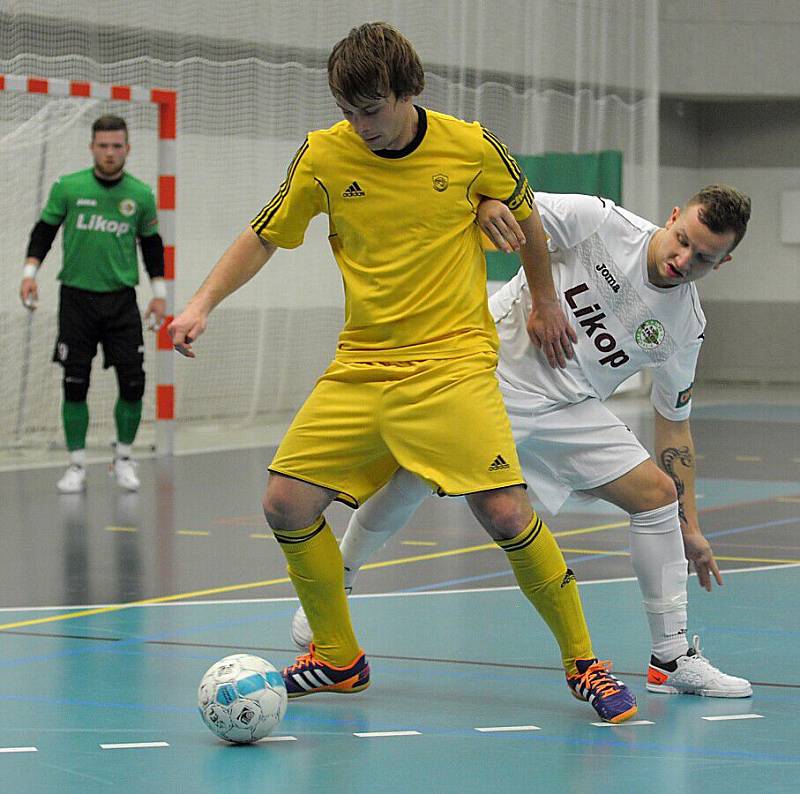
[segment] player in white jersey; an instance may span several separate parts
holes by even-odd
[[[690,646],[687,637],[687,557],[706,591],[723,582],[709,544],[700,531],[695,498],[695,456],[689,421],[692,385],[705,325],[694,281],[721,267],[745,233],[750,213],[750,199],[727,185],[710,185],[672,212],[663,229],[600,197],[537,192],[535,198],[549,242],[554,281],[561,304],[578,333],[572,357],[548,357],[531,342],[526,326],[533,302],[524,275],[519,273],[489,299],[501,343],[497,373],[526,481],[544,505],[556,514],[570,495],[609,501],[629,513],[631,560],[640,586],[653,640],[646,688],[652,692],[745,698],[753,693],[749,681],[722,673],[701,654],[697,635]],[[430,493],[429,485],[401,469],[387,486],[353,515],[342,543],[346,587],[351,589],[359,568],[407,520]],[[656,464],[629,428],[602,403],[623,381],[647,367],[652,373]],[[523,236],[503,204],[483,201],[477,215],[482,229],[502,250],[515,250]],[[292,622],[292,638],[302,646],[312,639],[301,609]]]

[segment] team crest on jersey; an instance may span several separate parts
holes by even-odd
[[[655,319],[649,319],[640,324],[635,333],[635,340],[640,347],[646,350],[650,350],[659,346],[663,341],[665,337],[665,330],[663,324],[659,321]]]
[[[435,190],[438,192],[444,192],[448,187],[449,183],[449,179],[447,175],[443,174],[437,174],[432,177],[434,191]]]
[[[122,200],[119,204],[119,210],[121,214],[125,217],[130,217],[134,215],[136,211],[136,205],[135,201],[129,198],[127,198]]]

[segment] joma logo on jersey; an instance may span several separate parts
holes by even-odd
[[[120,237],[127,233],[131,229],[128,223],[105,219],[102,215],[93,214],[86,218],[82,212],[77,216],[76,225],[77,229],[110,233]]]
[[[595,266],[596,271],[600,273],[611,288],[614,293],[618,293],[620,288],[619,284],[606,266],[602,263]]]
[[[623,349],[617,349],[617,341],[613,335],[609,333],[602,321],[607,317],[601,310],[599,304],[594,304],[578,308],[576,297],[590,289],[585,282],[569,289],[564,293],[567,303],[573,310],[574,317],[579,318],[579,324],[593,342],[597,350],[606,355],[598,360],[601,365],[607,365],[616,368],[629,361],[629,356]]]

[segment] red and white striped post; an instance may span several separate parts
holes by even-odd
[[[174,413],[175,395],[173,346],[165,330],[174,313],[176,179],[177,145],[177,92],[163,89],[148,89],[143,87],[39,77],[0,74],[0,90],[64,97],[102,99],[156,104],[158,108],[158,157],[157,202],[160,232],[164,242],[165,272],[164,276],[167,289],[167,316],[157,336],[156,369],[158,379],[155,392],[156,450],[159,455],[171,455],[174,451]]]
[[[172,455],[174,451],[174,416],[175,398],[174,365],[175,355],[171,339],[167,333],[167,327],[174,315],[175,299],[174,279],[175,275],[176,228],[175,217],[176,206],[177,122],[177,92],[153,89],[150,100],[159,104],[159,129],[157,203],[159,218],[159,226],[164,244],[165,283],[167,288],[167,315],[157,335],[157,371],[159,380],[156,386],[156,447],[158,455]]]

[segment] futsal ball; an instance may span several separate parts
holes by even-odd
[[[202,718],[207,727],[219,737],[232,743],[245,744],[257,741],[269,735],[282,719],[287,708],[287,693],[281,674],[266,660],[250,654],[237,654],[223,658],[208,669],[202,678],[198,690],[198,707]]]

